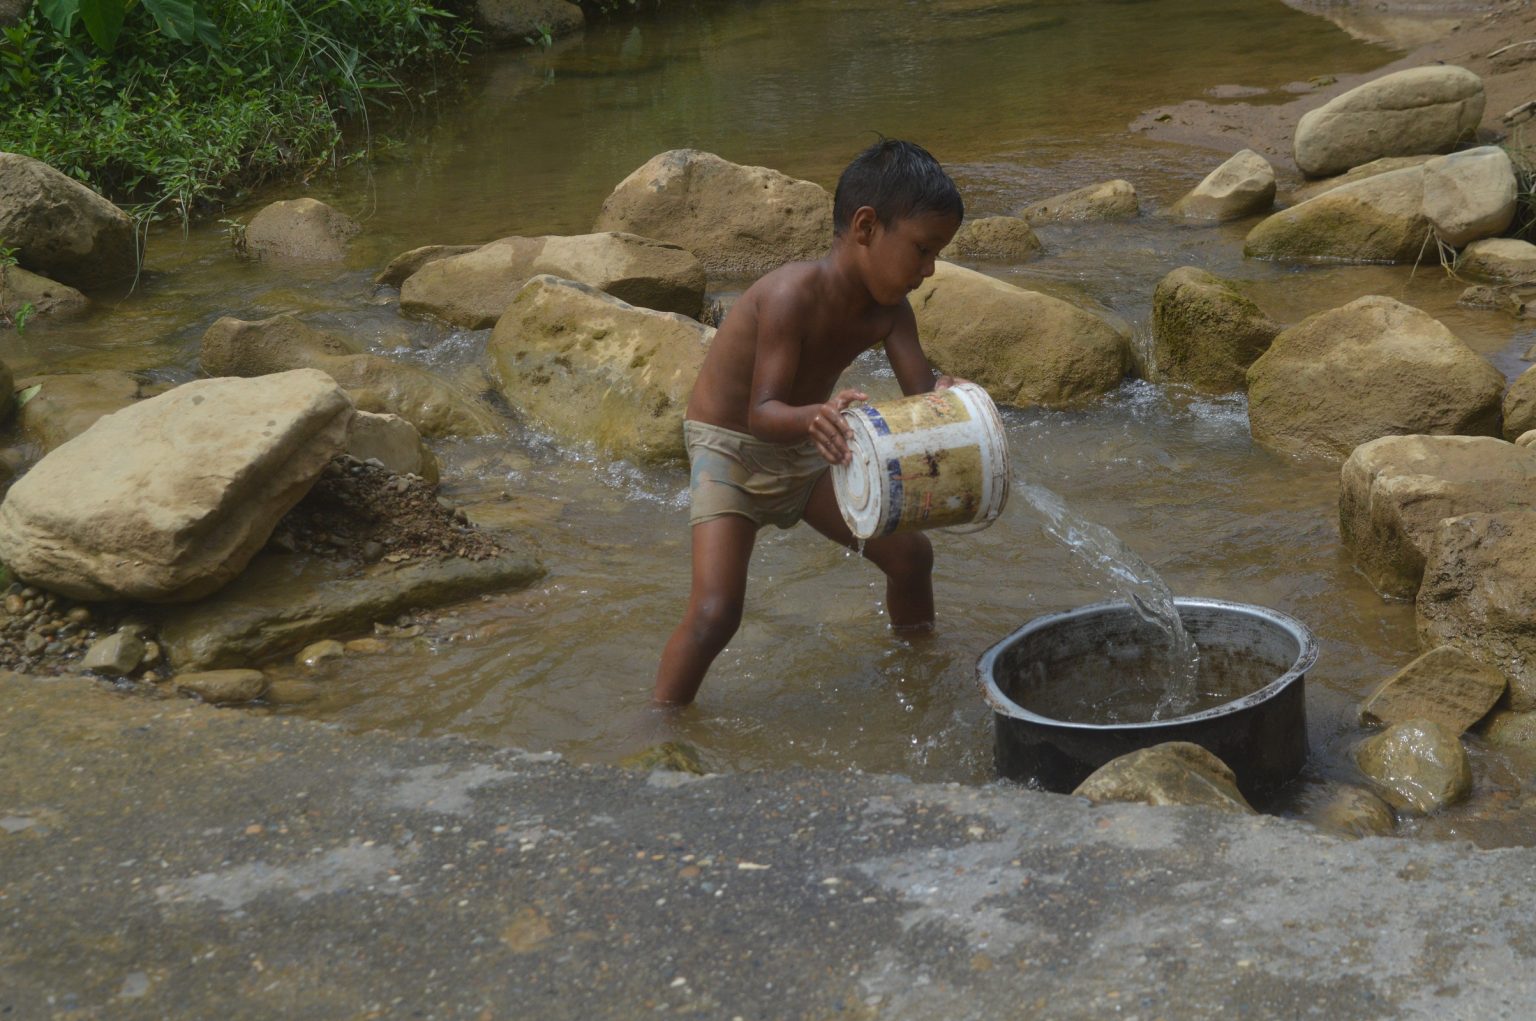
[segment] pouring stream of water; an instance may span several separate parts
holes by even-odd
[[[1108,585],[1131,605],[1141,618],[1159,629],[1168,637],[1167,684],[1152,715],[1153,719],[1182,715],[1195,703],[1199,670],[1199,652],[1183,625],[1168,587],[1157,573],[1110,530],[1077,514],[1055,492],[1034,483],[1019,483],[1016,490],[1040,517],[1044,531],[1078,557],[1096,580]]]

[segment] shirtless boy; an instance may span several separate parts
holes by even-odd
[[[933,273],[937,254],[952,240],[964,214],[956,187],[930,153],[911,143],[884,139],[858,155],[840,177],[834,197],[834,237],[830,252],[818,261],[789,263],[759,279],[733,305],[708,352],[685,413],[685,438],[691,464],[692,584],[687,610],[663,651],[653,694],[656,703],[691,703],[710,665],[735,633],[741,619],[749,562],[757,531],[767,523],[786,529],[802,518],[820,533],[848,548],[856,545],[836,505],[828,465],[851,462],[842,410],[867,395],[848,388],[832,394],[839,377],[859,354],[881,343],[904,394],[925,393],[952,381],[935,375],[921,348],[907,295]],[[869,539],[862,554],[886,574],[886,603],[892,628],[925,629],[933,626],[932,551],[928,538],[914,531]]]

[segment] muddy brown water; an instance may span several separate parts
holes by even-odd
[[[1251,102],[1285,102],[1298,79],[1372,69],[1395,57],[1274,0],[1044,3],[787,0],[725,5],[657,20],[603,25],[548,52],[497,54],[476,61],[462,97],[374,128],[392,138],[372,163],[259,197],[231,214],[246,219],[267,200],[309,193],[358,216],[366,229],[345,266],[304,269],[237,262],[216,223],[156,231],[138,291],[80,324],[35,323],[0,346],[17,373],[111,367],[191,379],[201,332],[221,314],[253,319],[288,311],[474,385],[487,336],[400,319],[391,292],[376,292],[369,278],[392,254],[421,244],[478,242],[513,233],[583,232],[613,184],[658,151],[690,145],[831,185],[840,166],[877,131],[923,141],[953,170],[974,216],[1010,212],[1024,202],[1113,176],[1133,180],[1148,214],[1170,203],[1218,163],[1222,154],[1148,142],[1125,129],[1140,109],[1193,96],[1247,93]],[[314,700],[274,708],[355,728],[463,736],[609,763],[662,736],[691,741],[713,769],[848,768],[975,784],[991,781],[991,720],[973,677],[977,654],[1032,616],[1105,598],[1015,500],[995,527],[974,536],[936,535],[939,633],[913,641],[885,631],[878,572],[804,529],[764,532],[752,570],[746,621],[689,712],[664,721],[646,705],[656,658],[687,593],[686,473],[609,462],[512,420],[507,438],[438,444],[450,498],[489,504],[536,547],[551,572],[541,585],[457,606],[387,653],[334,660],[313,676],[283,665],[275,674],[314,679]],[[1004,410],[1015,466],[1118,534],[1163,574],[1175,593],[1270,605],[1298,617],[1317,632],[1323,652],[1309,679],[1310,767],[1288,810],[1303,812],[1329,779],[1350,779],[1355,710],[1365,690],[1417,654],[1411,604],[1382,601],[1355,572],[1336,534],[1337,465],[1271,455],[1250,443],[1243,396],[1205,397],[1133,380],[1105,399],[1075,411]],[[1241,281],[1272,317],[1288,322],[1368,293],[1390,294],[1435,315],[1512,377],[1534,337],[1530,324],[1455,306],[1462,286],[1438,270],[1395,267],[1281,267],[1242,259],[1243,224],[1190,228],[1146,215],[1132,223],[1042,228],[1046,255],[1020,267],[979,267],[1120,316],[1146,337],[1153,286],[1170,269],[1191,263]],[[1496,845],[1536,841],[1529,768],[1472,742],[1479,791],[1473,801],[1404,831]],[[868,356],[849,375],[878,396],[897,391],[880,359]]]

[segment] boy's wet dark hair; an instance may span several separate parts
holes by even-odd
[[[956,186],[935,158],[923,148],[911,142],[883,138],[855,157],[839,178],[834,197],[834,235],[840,235],[849,227],[853,213],[862,206],[872,206],[881,224],[888,225],[900,218],[928,212],[949,213],[963,220],[964,206]]]

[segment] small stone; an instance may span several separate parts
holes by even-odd
[[[1135,802],[1154,805],[1204,805],[1237,814],[1256,814],[1237,787],[1235,775],[1221,759],[1198,744],[1174,741],[1131,752],[1113,759],[1091,774],[1073,793],[1095,802]]]
[[[1391,834],[1395,829],[1396,819],[1391,807],[1382,799],[1364,788],[1352,785],[1341,784],[1335,786],[1326,800],[1307,817],[1321,829],[1340,836],[1355,837]]]
[[[373,637],[367,637],[351,640],[344,644],[346,653],[367,655],[380,653],[389,651],[392,647],[391,643],[381,638]]]
[[[370,540],[362,544],[360,551],[361,556],[364,561],[370,563],[376,562],[382,558],[386,552],[386,548],[381,542]]]
[[[153,668],[159,664],[163,655],[161,646],[156,642],[148,640],[145,644],[145,653],[141,661],[141,666],[145,668]]]
[[[47,640],[41,635],[35,632],[29,632],[23,640],[23,651],[28,655],[36,655],[42,652],[47,644]]]
[[[1520,712],[1497,710],[1480,727],[1479,734],[1487,744],[1507,750],[1531,752],[1536,750],[1536,712]]]
[[[331,640],[323,640],[308,645],[296,655],[295,662],[303,667],[313,668],[328,660],[344,656],[345,648],[339,641]]]
[[[1423,815],[1463,798],[1470,792],[1472,782],[1470,761],[1457,734],[1450,729],[1432,721],[1419,719],[1398,723],[1360,743],[1355,750],[1355,761],[1386,801],[1400,811]]]
[[[649,771],[661,770],[701,775],[707,774],[697,749],[687,743],[669,741],[623,758],[619,765],[629,769]]]
[[[92,614],[89,608],[82,606],[78,606],[69,610],[66,617],[70,622],[81,625],[92,622]]]
[[[231,669],[178,674],[172,679],[178,693],[197,696],[210,703],[220,705],[248,702],[259,698],[266,692],[268,685],[265,675],[260,671],[248,669]]]
[[[282,704],[300,704],[313,701],[321,696],[321,687],[310,681],[295,679],[280,679],[270,683],[266,692],[266,698],[273,703]]]
[[[10,594],[5,597],[4,603],[4,607],[7,613],[13,616],[18,616],[24,613],[27,608],[25,598],[18,594]]]
[[[1473,658],[1451,646],[1440,646],[1420,656],[1382,684],[1368,697],[1360,712],[1361,723],[1367,726],[1398,723],[1413,719],[1433,720],[1459,735],[1487,715],[1507,689],[1507,680],[1500,671]]]
[[[131,673],[139,666],[145,651],[144,642],[128,631],[121,631],[92,643],[82,664],[82,668],[111,676],[125,676]]]

